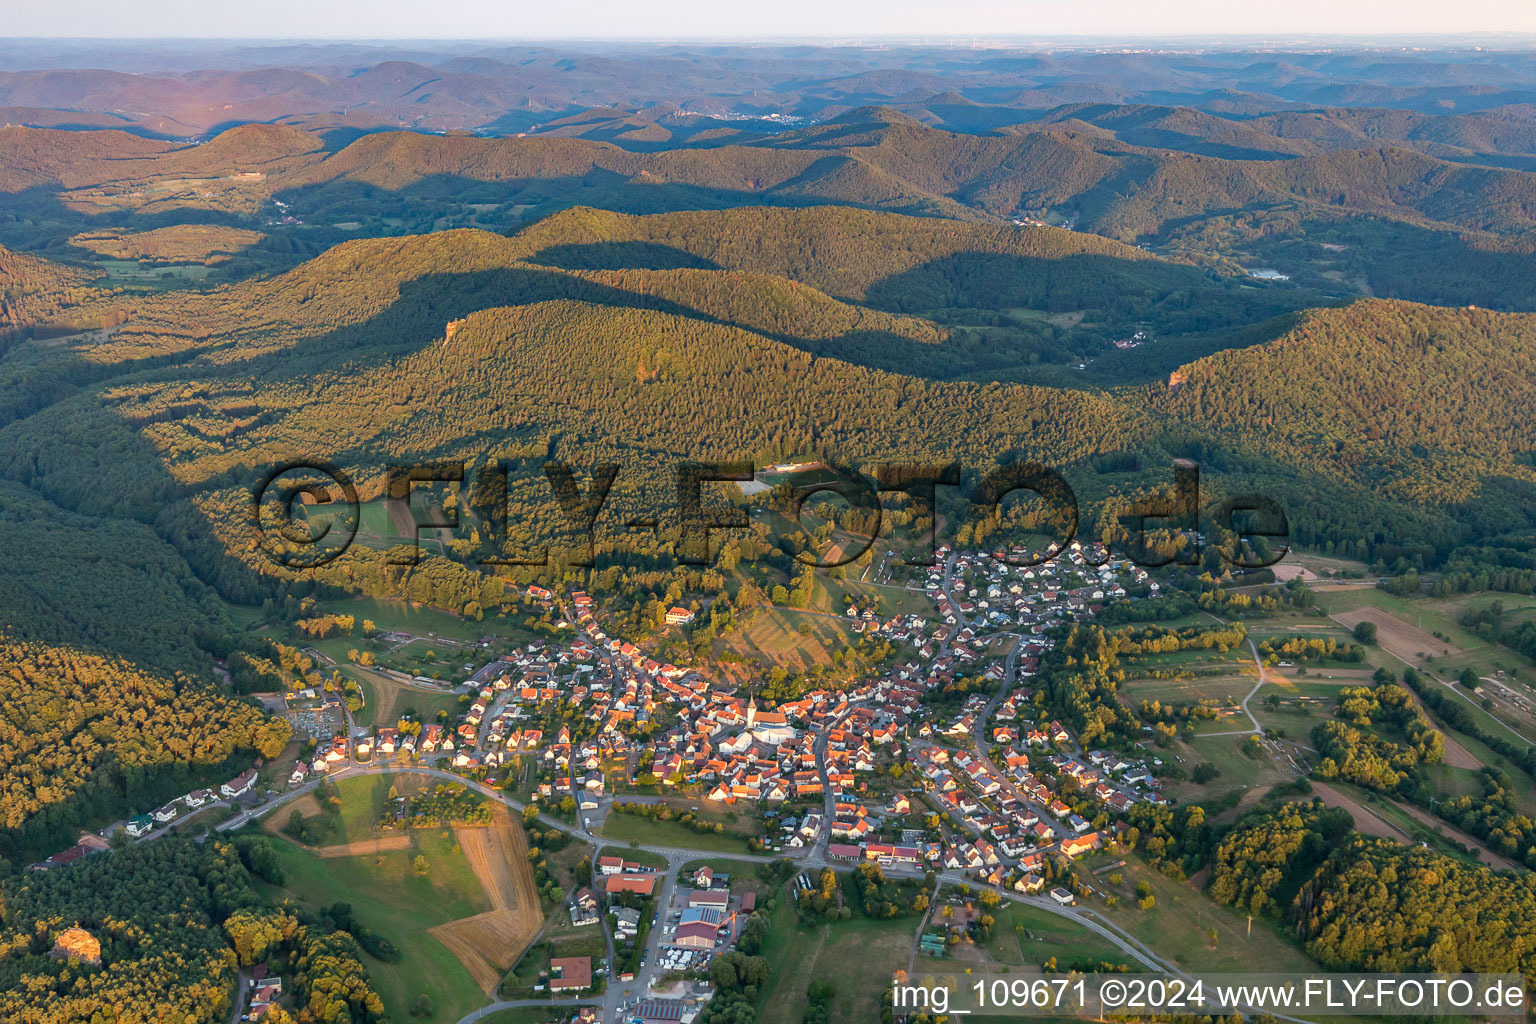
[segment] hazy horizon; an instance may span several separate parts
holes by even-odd
[[[12,11],[5,39],[80,40],[421,41],[599,41],[632,42],[683,40],[731,42],[888,40],[946,42],[1044,39],[1107,40],[1239,37],[1249,40],[1346,37],[1397,39],[1536,32],[1536,4],[1483,0],[1452,6],[1420,0],[1340,6],[1320,0],[1303,0],[1280,10],[1187,0],[1151,7],[1128,0],[1099,0],[1070,6],[1045,0],[1005,3],[972,0],[940,7],[903,0],[892,3],[857,0],[831,4],[803,0],[726,10],[716,5],[677,3],[643,8],[610,0],[561,5],[499,5],[486,0],[465,0],[426,7],[397,0],[364,3],[351,0],[325,5],[279,0],[261,6],[214,8],[187,0],[173,0],[145,10],[89,0],[66,0]],[[392,26],[388,35],[359,35],[359,27]]]

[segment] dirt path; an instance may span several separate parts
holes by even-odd
[[[402,831],[397,834],[374,839],[356,841],[345,844],[339,844],[313,849],[314,854],[322,858],[330,858],[373,855],[410,848],[410,836]]]
[[[1482,863],[1497,870],[1520,870],[1520,866],[1507,858],[1488,849],[1477,839],[1463,832],[1420,808],[1393,801],[1400,809],[1433,830],[1467,846],[1475,852]]]
[[[1328,806],[1342,808],[1349,812],[1354,821],[1357,830],[1368,835],[1390,839],[1411,845],[1414,841],[1399,828],[1347,795],[1325,783],[1313,781],[1313,790]]]
[[[1378,628],[1377,643],[1381,648],[1406,663],[1420,665],[1424,662],[1423,654],[1459,656],[1460,649],[1380,609],[1368,605],[1355,609],[1339,612],[1330,616],[1335,621],[1351,629],[1361,621],[1373,622]]]

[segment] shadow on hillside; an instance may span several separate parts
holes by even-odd
[[[565,270],[663,270],[686,269],[721,270],[717,264],[685,250],[659,243],[639,241],[591,243],[547,246],[530,258],[530,262]]]
[[[1095,254],[1074,253],[1052,258],[981,252],[963,252],[927,262],[875,282],[865,291],[866,304],[902,313],[945,308],[1030,311],[1048,315],[1086,311],[1107,342],[1144,326],[1156,334],[1181,334],[1249,323],[1315,304],[1316,296],[1297,290],[1244,291],[1234,279],[1221,278],[1194,267],[1155,260],[1135,260]]]
[[[559,270],[519,266],[463,273],[432,273],[401,284],[399,298],[370,320],[340,327],[276,352],[265,352],[241,361],[233,350],[223,353],[246,373],[299,378],[323,374],[340,362],[382,365],[443,340],[447,324],[481,310],[564,300],[614,308],[647,310],[712,324],[735,327],[816,355],[909,375],[947,377],[957,374],[954,355],[942,345],[921,341],[890,331],[859,328],[828,336],[806,337],[787,331],[769,329],[753,321],[750,308],[738,317],[715,312],[675,299],[580,278]],[[750,287],[738,280],[733,286]]]
[[[725,209],[747,206],[806,207],[836,205],[890,212],[922,212],[917,193],[893,204],[885,195],[859,195],[856,187],[835,175],[818,179],[804,174],[761,188],[724,188],[633,176],[603,167],[589,167],[576,173],[483,180],[454,174],[431,174],[394,189],[347,177],[275,192],[273,197],[284,202],[295,216],[308,220],[358,216],[413,219],[427,210],[439,211],[450,204],[529,205],[542,217],[567,208],[584,206],[635,215]],[[964,209],[953,205],[947,212],[963,219]],[[834,172],[839,164],[835,160],[820,166]],[[710,152],[701,146],[695,152]]]

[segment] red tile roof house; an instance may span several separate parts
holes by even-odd
[[[623,892],[630,892],[649,897],[654,891],[657,875],[651,874],[627,874],[625,875],[609,875],[604,880],[604,892],[610,895]]]
[[[571,957],[569,958],[552,958],[550,962],[550,972],[549,991],[552,993],[566,991],[582,991],[591,987],[592,981],[591,957]]]
[[[1097,832],[1091,832],[1080,837],[1074,837],[1063,840],[1061,844],[1061,852],[1066,856],[1071,857],[1097,849],[1102,844]]]

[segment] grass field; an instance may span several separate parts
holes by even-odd
[[[835,579],[818,575],[810,609],[843,615],[848,607],[845,597],[852,597],[854,606],[862,610],[874,607],[883,620],[897,614],[913,614],[930,617],[935,614],[935,606],[926,594],[898,586],[877,585],[852,579]]]
[[[1096,882],[1120,898],[1116,909],[1100,911],[1164,958],[1185,969],[1211,971],[1251,971],[1261,964],[1266,971],[1315,971],[1318,967],[1301,949],[1280,936],[1267,923],[1255,921],[1250,934],[1244,917],[1218,904],[1189,883],[1175,881],[1134,861],[1116,870],[1123,875],[1124,884],[1115,888],[1104,875]],[[1138,910],[1134,887],[1143,880],[1150,885],[1156,905],[1149,911]]]
[[[433,832],[413,835],[413,848],[374,856],[321,859],[282,839],[275,843],[286,881],[282,887],[265,887],[274,899],[291,899],[315,912],[336,902],[350,903],[360,924],[389,939],[401,951],[402,961],[396,965],[364,957],[374,984],[393,1019],[407,1020],[410,1003],[419,993],[428,995],[436,1011],[431,1021],[452,1022],[484,1002],[484,994],[457,958],[426,929],[490,909],[486,898],[463,856],[454,854],[452,840]],[[418,877],[410,866],[418,851],[432,865],[427,878]]]
[[[388,795],[391,776],[361,776],[336,780],[333,784],[340,809],[322,808],[320,800],[313,794],[306,795],[266,816],[262,826],[270,833],[280,835],[295,813],[306,819],[313,834],[309,840],[316,848],[312,852],[333,856],[344,851],[337,848],[368,843],[370,851],[399,846],[399,834],[392,834],[382,841],[376,826]]]
[[[1150,679],[1128,680],[1121,686],[1121,691],[1127,699],[1138,703],[1142,700],[1154,700],[1166,703],[1185,704],[1211,700],[1224,705],[1237,705],[1258,681],[1256,666],[1250,664],[1248,673],[1239,672],[1212,677],[1204,676],[1182,679]]]
[[[353,599],[326,602],[323,611],[354,616],[359,630],[364,619],[373,621],[380,631],[401,631],[427,637],[436,636],[468,642],[477,642],[482,637],[493,631],[487,624],[460,617],[437,609],[400,600],[384,598],[361,597]]]
[[[390,784],[390,776],[361,776],[336,780],[335,787],[341,799],[341,826],[347,842],[373,837],[377,833],[376,824],[387,801]]]
[[[889,989],[892,972],[907,965],[918,921],[916,916],[887,921],[875,921],[859,917],[835,925],[817,924],[800,929],[787,899],[774,912],[772,928],[760,954],[768,959],[775,973],[760,1001],[760,1024],[800,1024],[807,1005],[806,987],[813,981],[824,981],[834,989],[829,1016],[832,1021],[862,1022],[879,1020],[882,998]]]
[[[657,821],[641,815],[610,813],[604,822],[601,835],[606,839],[626,843],[637,843],[642,847],[676,847],[715,850],[726,853],[748,853],[745,837],[728,832],[719,834],[696,832],[686,826],[673,821]]]
[[[1250,757],[1243,751],[1249,735],[1213,735],[1203,736],[1196,734],[1188,744],[1177,744],[1173,749],[1174,755],[1183,757],[1182,766],[1188,775],[1196,764],[1203,761],[1213,764],[1221,775],[1204,785],[1187,782],[1179,783],[1170,794],[1181,800],[1198,801],[1207,800],[1235,789],[1265,789],[1277,783],[1292,780],[1293,774],[1286,765],[1279,763],[1266,747],[1258,757]],[[1240,728],[1248,723],[1245,717],[1226,720],[1229,728]]]
[[[1054,957],[1062,967],[1079,957],[1118,964],[1125,963],[1134,969],[1139,966],[1108,940],[1066,917],[1030,905],[1005,902],[993,912],[995,923],[992,934],[985,945],[991,961],[1012,967],[1027,964],[1039,965]]]

